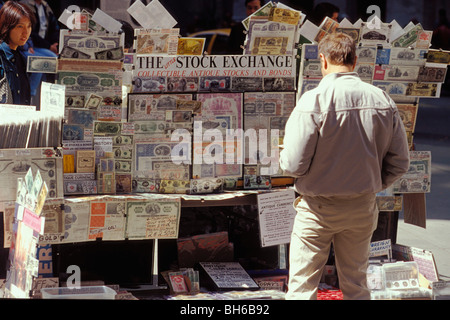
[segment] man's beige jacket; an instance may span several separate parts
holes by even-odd
[[[311,196],[341,196],[374,193],[384,190],[407,172],[409,165],[409,153],[406,133],[394,101],[382,90],[362,81],[355,72],[349,73],[334,73],[326,75],[317,87],[303,94],[299,100],[286,125],[283,149],[280,154],[280,165],[286,174],[296,177],[295,188],[298,193]]]

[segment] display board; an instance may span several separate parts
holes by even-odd
[[[1,106],[11,114],[0,122],[0,135],[7,137],[2,142],[0,155],[0,200],[4,215],[4,243],[9,249],[16,239],[13,224],[17,197],[16,179],[30,168],[39,171],[48,188],[47,200],[43,203],[41,216],[45,219],[45,226],[39,235],[27,233],[28,240],[38,241],[41,246],[53,245],[66,255],[71,243],[95,251],[98,242],[108,243],[114,252],[114,245],[163,240],[175,240],[179,238],[182,207],[205,202],[205,195],[218,194],[210,203],[220,207],[220,201],[240,203],[243,194],[256,200],[259,231],[259,246],[272,248],[288,242],[294,211],[291,205],[295,195],[292,189],[274,190],[276,178],[286,178],[279,166],[279,147],[283,142],[285,124],[301,95],[317,87],[322,77],[317,43],[328,33],[341,32],[351,35],[357,43],[357,64],[355,70],[361,79],[385,91],[396,103],[409,140],[411,162],[410,171],[391,188],[380,193],[377,198],[380,208],[387,211],[401,210],[401,194],[429,193],[431,189],[431,152],[413,150],[413,139],[420,98],[439,98],[450,60],[450,52],[430,49],[431,33],[418,24],[411,23],[402,29],[395,21],[386,23],[379,20],[350,22],[346,18],[339,23],[327,17],[316,27],[304,14],[281,3],[270,2],[242,22],[247,33],[241,55],[204,55],[205,39],[182,37],[173,18],[157,0],[145,6],[137,0],[127,11],[142,26],[134,30],[133,47],[125,47],[125,35],[116,21],[100,10],[73,12],[65,11],[59,20],[68,27],[60,31],[60,52],[57,58],[29,59],[28,72],[55,73],[56,84],[42,84],[41,111],[31,107]],[[244,285],[248,288],[258,288],[236,263],[213,265],[203,262],[203,267],[218,288],[236,289]],[[225,270],[230,277],[225,279],[218,277],[217,270]],[[277,186],[291,187],[292,178]],[[153,259],[141,265],[150,271]],[[32,114],[40,120],[26,123]],[[26,221],[32,224],[31,215],[26,215]]]

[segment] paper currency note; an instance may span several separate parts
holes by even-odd
[[[442,83],[445,81],[447,70],[447,66],[441,67],[422,66],[424,67],[420,67],[420,69],[418,79],[419,82],[438,82]]]
[[[88,109],[97,109],[101,104],[103,100],[103,97],[95,94],[90,94],[84,107]]]
[[[133,88],[133,93],[146,92],[161,92],[166,91],[166,77],[134,77],[132,82]]]
[[[120,160],[115,160],[115,172],[122,173],[131,173],[132,171],[132,161],[130,160],[118,159]]]
[[[160,192],[162,193],[175,194],[185,194],[189,192],[190,182],[189,180],[166,180],[162,179],[161,182]]]
[[[201,179],[191,179],[190,182],[190,194],[201,194],[214,193],[218,193],[223,191],[223,179],[221,178],[205,178]]]
[[[132,191],[138,193],[155,193],[159,192],[160,186],[160,180],[156,180],[148,178],[138,178],[134,176],[133,175],[132,186]]]
[[[85,106],[85,96],[79,95],[66,95],[65,103],[65,107],[77,107],[81,108]]]
[[[408,85],[405,93],[407,97],[408,96],[427,97],[439,98],[441,89],[441,84],[431,83],[408,83]]]
[[[399,38],[392,41],[392,46],[395,47],[406,47],[415,46],[416,43],[418,39],[418,36],[419,32],[423,31],[423,27],[419,24],[417,24],[417,25],[400,37]]]
[[[200,80],[200,91],[222,91],[222,90],[226,91],[230,90],[231,84],[231,77],[227,77],[223,76],[225,77],[201,77]]]
[[[97,194],[97,181],[95,180],[89,180],[85,181],[64,181],[64,195],[77,195],[86,194],[84,195],[93,194]]]
[[[56,57],[46,57],[32,56],[28,56],[27,61],[27,72],[38,73],[56,73],[57,71],[57,65],[58,61]]]
[[[121,133],[122,127],[122,123],[120,122],[113,122],[95,121],[94,124],[94,134],[111,135],[117,135]]]
[[[192,91],[194,92],[198,91],[199,85],[199,78],[197,77],[170,77],[168,78],[167,79],[167,91],[170,92],[188,92]]]
[[[202,55],[204,51],[204,48],[206,40],[205,38],[201,38],[183,37],[178,39],[178,42],[177,55]]]
[[[135,134],[164,134],[166,131],[166,123],[165,121],[153,120],[146,120],[144,121],[133,121],[135,128]]]
[[[60,54],[61,59],[62,58],[81,59],[91,59],[91,55],[88,54],[81,51],[68,46],[64,46]]]
[[[131,135],[117,135],[113,137],[113,146],[122,145],[128,145],[133,144],[133,136]]]
[[[244,189],[269,189],[271,186],[271,180],[270,176],[252,175],[244,175]]]
[[[124,51],[123,47],[118,47],[116,48],[104,50],[97,52],[94,53],[96,59],[99,60],[120,60],[124,58]]]
[[[436,50],[430,49],[427,54],[426,57],[426,62],[431,63],[449,64],[450,62],[450,51]]]

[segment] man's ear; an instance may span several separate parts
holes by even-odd
[[[320,52],[319,56],[321,63],[322,69],[325,70],[328,68],[328,62],[324,55],[321,53]]]

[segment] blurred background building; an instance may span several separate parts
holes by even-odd
[[[439,24],[439,11],[442,9],[446,10],[446,14],[450,15],[450,1],[442,0],[329,0],[325,1],[315,0],[285,0],[279,2],[306,13],[311,13],[314,7],[321,2],[328,2],[337,6],[340,10],[339,19],[347,17],[352,23],[361,17],[364,21],[374,13],[367,13],[367,8],[372,5],[377,5],[380,9],[381,19],[387,23],[395,19],[403,27],[411,20],[420,22],[426,30],[433,30]],[[245,11],[244,0],[189,0],[185,1],[173,0],[159,0],[178,22],[183,35],[194,32],[210,29],[225,28],[241,21],[245,18]],[[126,10],[135,0],[47,0],[57,15],[67,8],[72,5],[93,9],[100,8],[118,19],[133,22]],[[152,0],[136,0],[145,3],[149,3]]]

